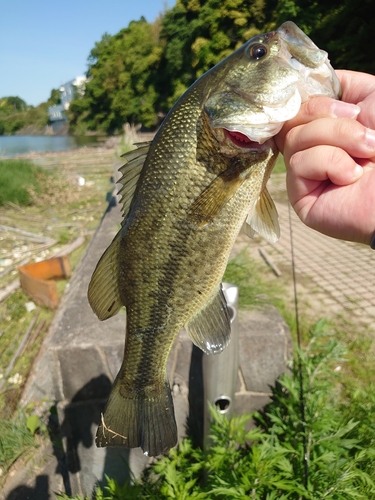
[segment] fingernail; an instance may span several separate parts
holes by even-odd
[[[353,172],[353,179],[358,179],[363,173],[363,168],[359,165],[357,164],[354,169]]]
[[[361,108],[355,104],[347,103],[343,101],[336,101],[332,104],[331,109],[335,117],[346,118],[356,118],[360,112]]]
[[[371,149],[375,149],[375,131],[371,129],[367,128],[365,137],[366,145]]]

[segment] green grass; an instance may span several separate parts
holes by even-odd
[[[32,200],[28,189],[33,188],[37,193],[40,189],[40,185],[39,180],[42,169],[35,166],[32,162],[24,160],[0,160],[0,206],[4,205],[8,202],[14,203],[18,205],[28,205]]]
[[[11,420],[0,418],[0,467],[2,470],[2,475],[4,475],[12,464],[22,455],[35,449],[36,445],[36,440],[34,436],[27,427],[27,420],[25,414],[19,413]]]
[[[276,307],[287,323],[294,337],[296,334],[296,322],[293,305],[290,304],[285,293],[285,283],[283,279],[290,279],[285,276],[281,279],[276,279],[268,266],[262,261],[249,258],[246,248],[228,263],[223,279],[223,281],[237,285],[239,288],[239,309],[250,309],[255,307],[262,308],[267,308],[271,304]],[[299,321],[304,336],[310,327],[311,321],[302,314]]]
[[[31,300],[19,289],[0,304],[0,376],[3,376],[19,344],[31,322],[36,312],[27,313],[25,307],[25,303]],[[29,372],[32,362],[37,354],[47,329],[47,325],[51,322],[53,315],[53,311],[41,307],[39,310],[37,320],[34,326],[33,332],[43,320],[46,326],[38,337],[31,345],[28,343],[23,355],[18,358],[9,376],[13,376],[18,373],[25,382]],[[0,418],[10,418],[17,407],[18,400],[22,391],[23,383],[21,384],[5,385],[0,393]]]
[[[275,166],[273,170],[273,173],[282,173],[286,172],[286,169],[283,156],[280,154],[279,153]]]

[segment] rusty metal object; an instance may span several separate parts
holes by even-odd
[[[55,280],[67,278],[71,276],[71,272],[69,260],[67,255],[56,257],[39,262],[26,264],[18,268],[21,286],[22,289],[36,304],[54,309],[58,306],[59,299]]]

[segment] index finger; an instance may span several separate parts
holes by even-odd
[[[328,97],[316,96],[309,99],[302,104],[298,113],[295,117],[287,121],[279,133],[274,137],[277,147],[283,153],[285,137],[289,130],[297,126],[308,123],[319,118],[356,118],[362,109],[354,104],[336,100]]]
[[[336,73],[340,81],[342,88],[342,100],[347,102],[356,104],[362,102],[370,94],[375,91],[375,76],[370,74],[346,70],[337,70]]]

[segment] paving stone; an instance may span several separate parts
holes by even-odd
[[[303,225],[294,212],[291,211],[293,234],[294,252],[297,271],[305,276],[313,274],[313,280],[321,284],[322,289],[329,290],[339,306],[330,305],[330,312],[335,313],[345,308],[348,312],[347,300],[341,292],[343,291],[346,284],[345,294],[359,299],[358,307],[361,307],[361,300],[365,299],[375,306],[375,295],[370,284],[374,282],[375,274],[373,263],[373,256],[369,248],[363,245],[333,239],[312,230]],[[284,261],[290,262],[289,211],[287,206],[280,203],[276,203],[280,218],[281,238],[272,248],[281,247],[278,254],[283,254]],[[369,309],[367,313],[375,319],[375,309]],[[270,191],[272,195],[272,178],[271,180]],[[368,308],[367,302],[364,307]],[[330,283],[327,288],[326,283]]]

